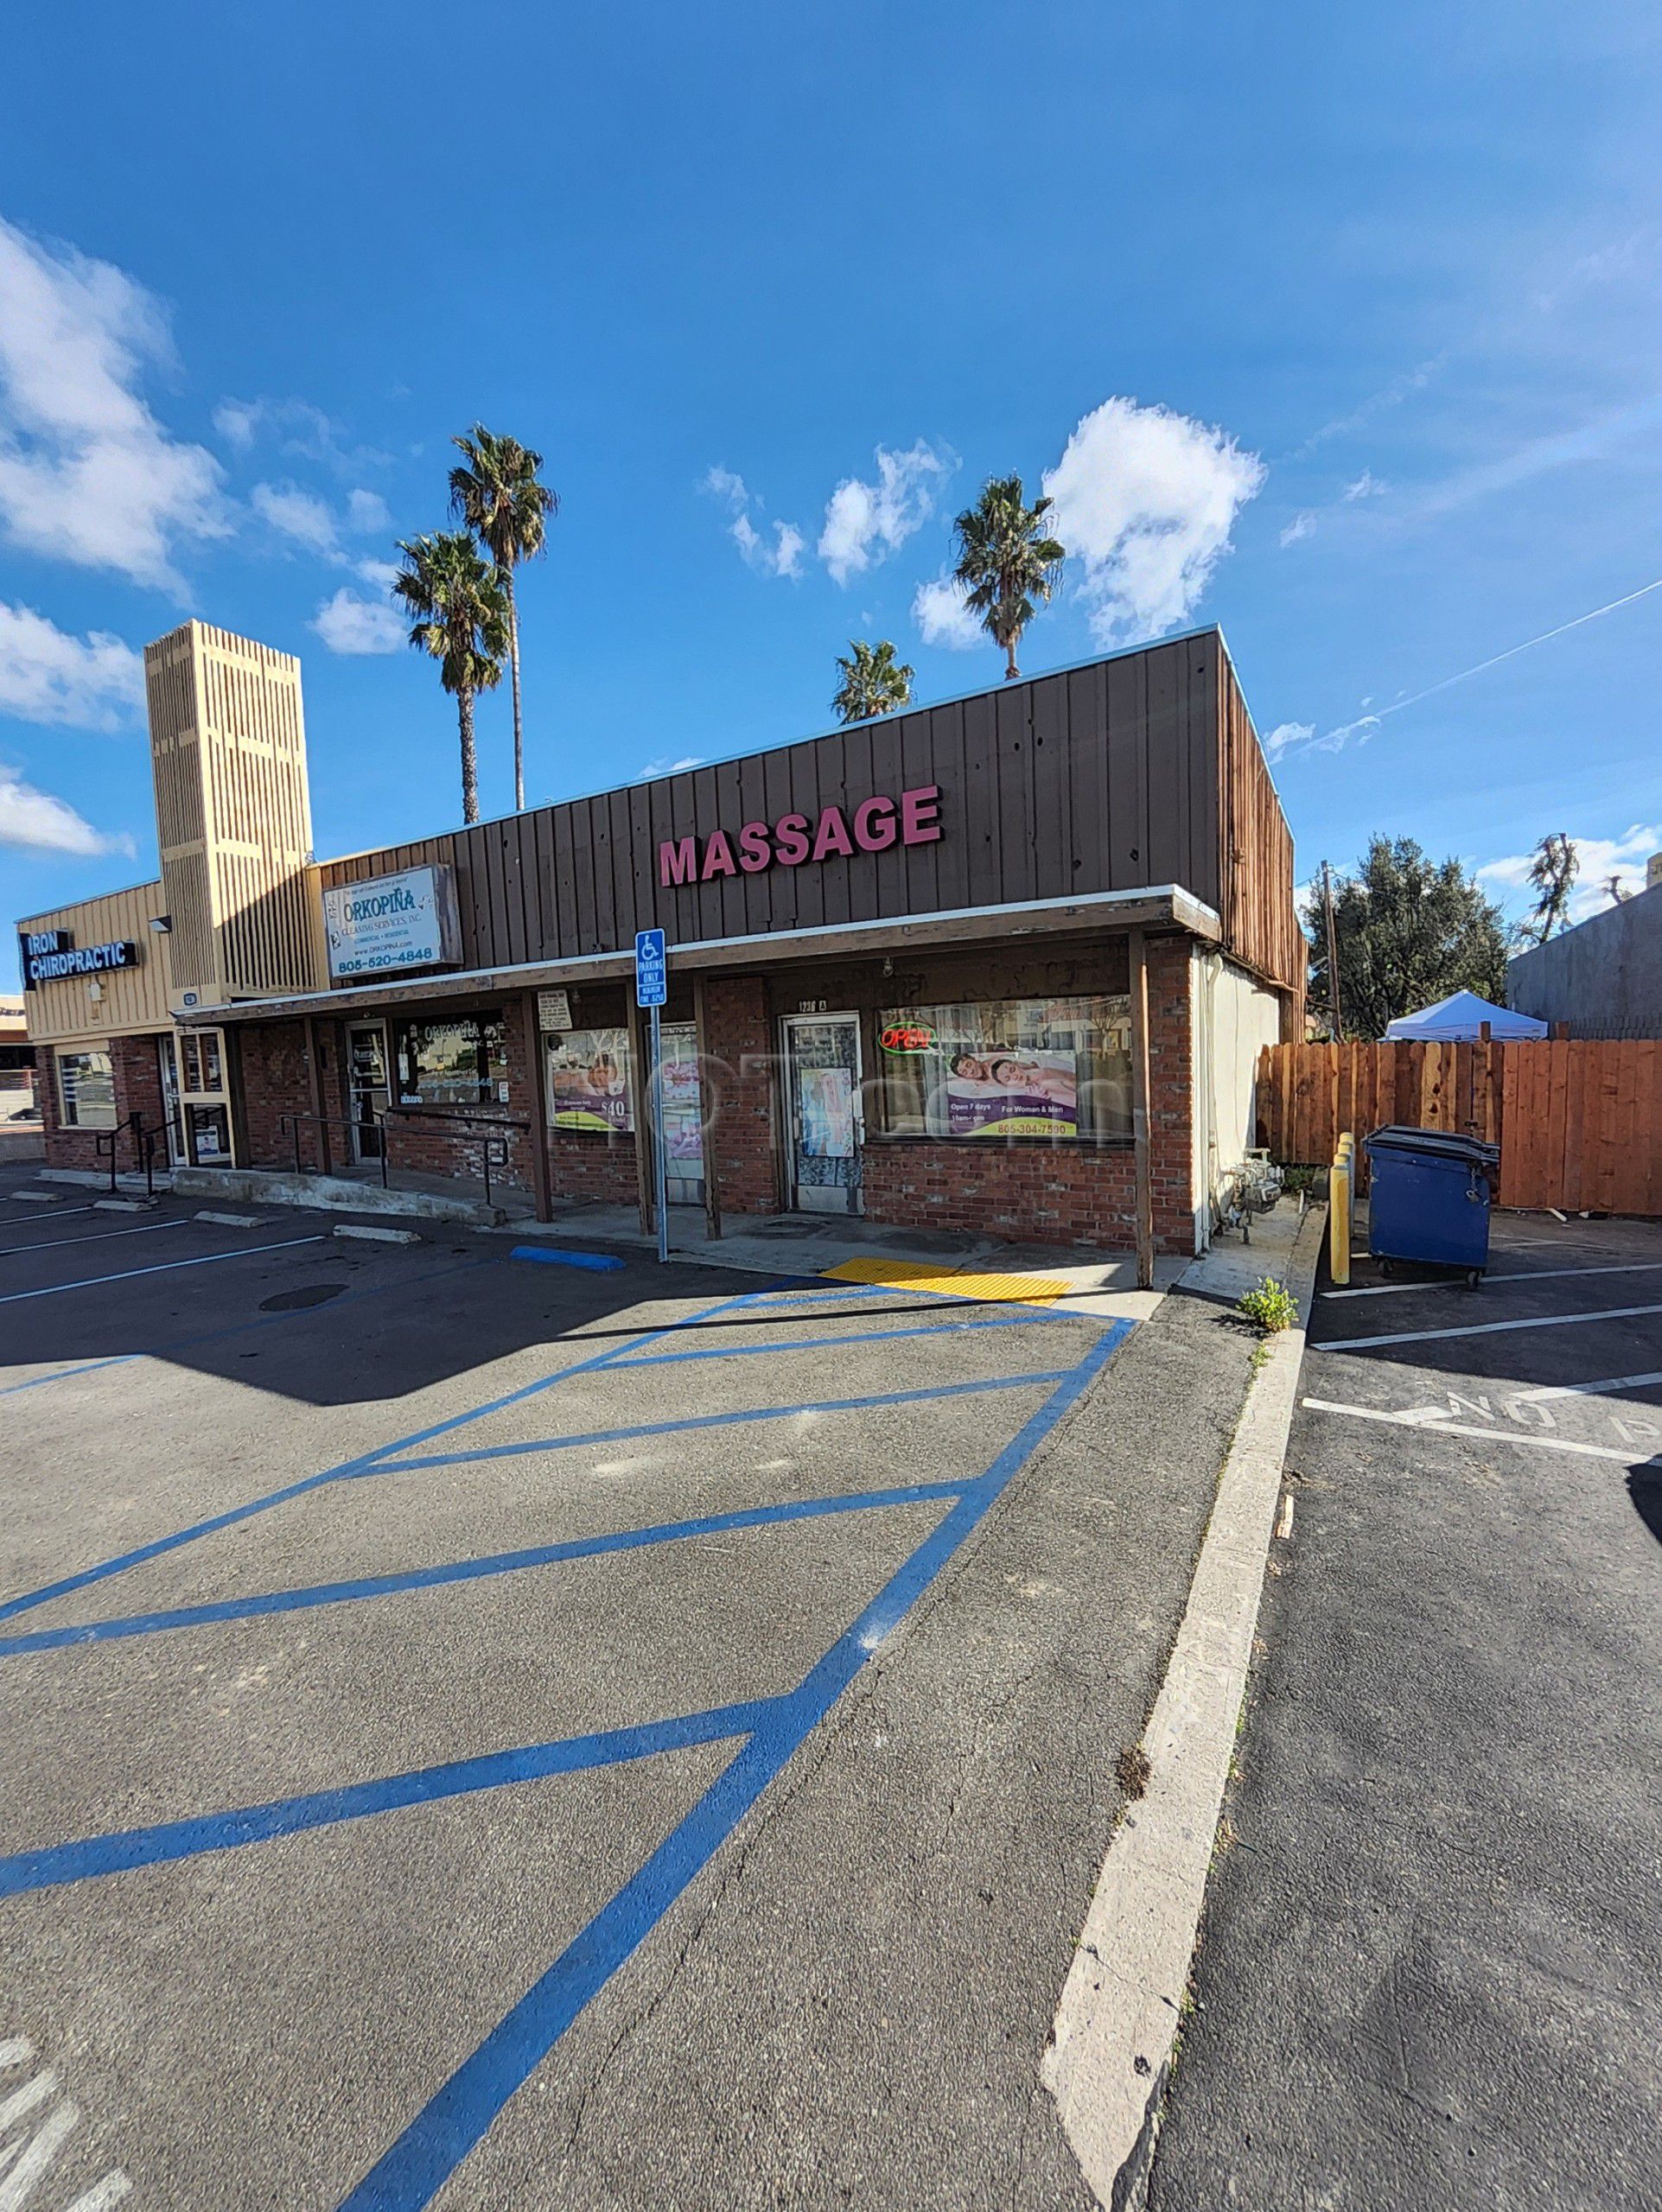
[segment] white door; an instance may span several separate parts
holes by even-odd
[[[860,1050],[858,1017],[850,1013],[787,1017],[784,1022],[787,1081],[789,1170],[793,1206],[799,1211],[855,1215],[862,1211]]]

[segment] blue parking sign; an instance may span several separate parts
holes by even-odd
[[[637,1005],[644,1008],[664,1006],[667,996],[667,965],[665,932],[661,928],[638,931],[635,938],[635,976]]]

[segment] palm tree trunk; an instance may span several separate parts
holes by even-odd
[[[518,812],[525,810],[524,759],[517,608],[512,568],[504,571],[508,612],[512,686],[515,808]]]
[[[1016,660],[1016,637],[1013,634],[1005,641],[1007,658],[1006,680],[1018,679],[1020,673]]]
[[[465,824],[476,823],[479,818],[477,770],[474,715],[474,693],[472,686],[464,686],[458,692],[463,815]]]

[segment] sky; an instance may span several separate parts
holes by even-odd
[[[386,600],[397,540],[444,525],[450,436],[479,420],[540,450],[561,503],[545,557],[520,572],[528,798],[534,804],[820,731],[850,639],[893,639],[924,700],[992,685],[1002,663],[949,584],[952,518],[993,473],[1048,491],[1068,557],[1060,592],[1023,641],[1025,674],[1214,621],[1228,639],[1294,830],[1299,875],[1353,864],[1376,832],[1461,856],[1516,914],[1530,848],[1560,830],[1581,849],[1578,916],[1662,846],[1662,15],[1640,5],[1263,6],[939,3],[510,5],[382,10],[294,0],[280,11],[97,3],[20,19],[8,35],[17,99],[0,135],[0,913],[21,916],[156,872],[139,651],[191,614],[302,656],[316,849],[324,855],[438,831],[460,819],[455,710]],[[506,685],[480,705],[483,812],[513,804]],[[11,932],[0,940],[0,988],[16,988]]]

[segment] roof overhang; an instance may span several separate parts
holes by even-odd
[[[1124,892],[957,910],[672,944],[669,950],[677,971],[703,973],[783,967],[826,959],[888,956],[901,949],[957,948],[994,941],[1073,937],[1135,928],[1183,933],[1215,944],[1223,934],[1219,914],[1179,886],[1167,885]],[[456,973],[431,974],[404,982],[390,980],[298,995],[245,1001],[179,1012],[175,1018],[183,1027],[274,1020],[484,996],[500,992],[626,979],[634,973],[633,949]]]

